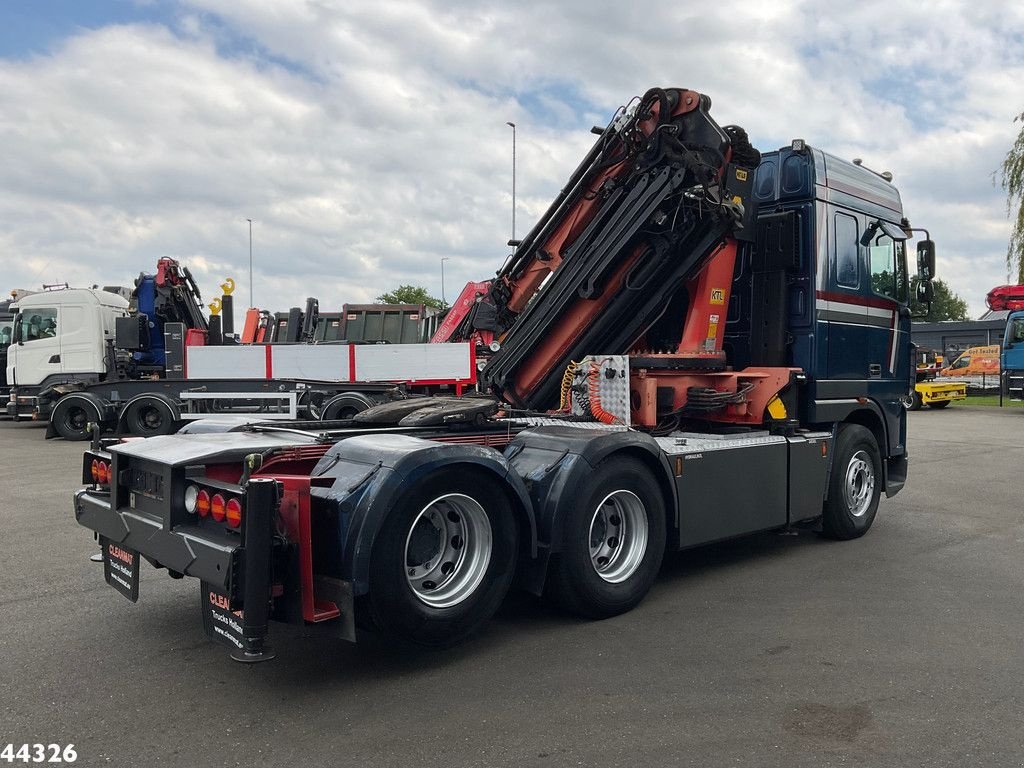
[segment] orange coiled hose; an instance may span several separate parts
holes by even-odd
[[[588,373],[588,392],[590,409],[594,417],[599,421],[605,424],[613,424],[620,423],[620,420],[614,415],[604,410],[601,404],[599,391],[600,383],[601,363],[595,361],[590,363],[590,369]]]

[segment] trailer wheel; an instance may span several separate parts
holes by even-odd
[[[631,610],[644,598],[656,578],[664,554],[666,533],[666,511],[661,490],[649,469],[638,460],[620,457],[605,460],[594,469],[595,482],[570,512],[565,524],[562,552],[553,559],[548,582],[548,594],[554,601],[572,612],[594,619],[608,618]]]
[[[513,578],[518,549],[518,525],[508,498],[494,477],[478,471],[452,468],[436,472],[415,485],[395,503],[373,545],[369,576],[369,592],[366,599],[372,624],[384,633],[398,639],[433,647],[454,645],[480,628],[497,610],[508,591]]]
[[[50,421],[57,433],[64,439],[70,441],[81,441],[89,439],[90,435],[87,428],[89,423],[101,423],[100,407],[94,401],[92,395],[70,395],[59,399],[50,416]]]
[[[911,402],[909,406],[908,405],[908,410],[913,411],[917,411],[921,409],[923,405],[922,394],[914,389],[911,396]]]
[[[951,401],[943,401],[928,403],[929,408],[937,409],[941,409],[947,407]]]
[[[327,421],[350,419],[359,413],[375,405],[374,401],[362,393],[356,392],[348,392],[334,396],[325,403],[320,415],[320,420]]]
[[[172,434],[178,430],[178,424],[171,408],[162,398],[145,396],[138,398],[127,407],[125,414],[125,426],[128,433],[138,436],[147,437]]]
[[[854,424],[841,424],[838,431],[827,499],[823,507],[822,532],[827,537],[840,540],[849,540],[863,535],[872,525],[879,503],[882,481],[882,472],[880,455],[874,436],[867,428]]]

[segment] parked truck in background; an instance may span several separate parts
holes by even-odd
[[[14,300],[14,297],[0,302],[0,402],[6,402],[9,392],[6,371],[7,351],[13,336],[13,324],[14,314],[10,307]]]
[[[989,292],[986,302],[990,309],[997,311],[1008,311],[1007,324],[1000,350],[1000,381],[1001,395],[1012,400],[1024,400],[1024,285],[1008,285],[998,287]]]
[[[266,417],[307,418],[328,421],[348,418],[394,394],[448,391],[455,395],[474,385],[477,373],[470,345],[456,345],[431,355],[397,344],[385,349],[356,348],[352,345],[239,345],[235,341],[228,314],[204,317],[201,295],[188,270],[171,259],[161,259],[155,274],[141,274],[127,299],[110,289],[63,289],[33,294],[14,303],[13,333],[6,368],[10,389],[6,410],[9,417],[49,421],[47,436],[86,440],[90,426],[143,437],[173,433],[184,422],[211,415],[257,414]]]
[[[907,478],[906,405],[914,381],[906,243],[916,233],[904,216],[899,192],[887,178],[807,145],[802,139],[761,157],[738,126],[720,126],[711,118],[709,97],[686,89],[653,89],[615,115],[553,203],[494,278],[473,291],[472,304],[483,305],[443,331],[455,341],[485,329],[494,347],[479,376],[490,397],[406,401],[372,407],[337,429],[268,423],[124,442],[96,439],[82,461],[85,487],[74,495],[75,518],[100,538],[107,583],[133,601],[139,599],[139,560],[198,582],[205,628],[244,662],[269,659],[268,620],[312,625],[354,641],[357,620],[386,634],[435,647],[457,642],[485,624],[514,584],[588,618],[605,618],[633,609],[652,586],[664,553],[765,530],[815,529],[836,540],[860,537],[872,526],[881,496],[899,493]],[[933,242],[918,242],[919,298],[928,299],[935,270]]]

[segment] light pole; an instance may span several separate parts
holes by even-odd
[[[444,263],[451,258],[449,257],[442,257],[440,261],[441,261],[441,281],[442,303],[443,305],[447,305],[445,297]]]
[[[249,272],[250,294],[250,307],[254,307],[255,305],[253,294],[253,261],[252,238],[252,226],[253,220],[248,217],[249,233]]]
[[[510,121],[505,124],[512,128],[512,235],[508,245],[513,245],[516,239],[516,124]]]

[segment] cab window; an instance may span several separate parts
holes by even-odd
[[[860,285],[859,243],[857,220],[851,216],[843,214],[836,214],[835,221],[836,281],[840,286],[856,288]]]
[[[39,308],[32,308],[20,312],[18,316],[18,323],[16,331],[18,341],[29,342],[47,338],[54,338],[58,332],[57,318],[58,314],[57,309]]]
[[[12,320],[4,320],[0,322],[0,351],[2,351],[8,347],[12,342],[13,330],[14,325]]]
[[[1008,341],[1013,344],[1024,342],[1024,318],[1015,318],[1011,327],[1010,332],[1007,336]]]
[[[905,242],[894,240],[883,233],[875,239],[869,248],[869,264],[871,276],[871,288],[874,293],[894,300],[901,303],[907,303],[909,290],[908,290],[905,248]]]

